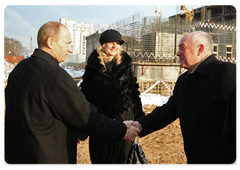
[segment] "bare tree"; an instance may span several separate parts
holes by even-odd
[[[4,55],[13,56],[21,56],[22,49],[22,45],[21,42],[18,41],[12,38],[4,37]]]

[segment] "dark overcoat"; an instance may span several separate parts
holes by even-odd
[[[81,90],[85,95],[87,100],[97,107],[97,112],[104,114],[113,119],[121,122],[125,120],[133,120],[138,118],[144,115],[138,89],[139,85],[137,84],[137,80],[133,70],[132,65],[131,57],[125,52],[121,52],[122,60],[122,64],[116,65],[115,59],[111,62],[106,63],[106,70],[104,70],[103,66],[98,58],[97,50],[94,50],[89,56],[85,72],[83,76],[83,81],[81,84]],[[97,138],[90,136],[90,154],[92,163],[125,163],[131,143],[122,140],[118,145],[112,146],[106,145],[95,139]]]
[[[132,67],[131,57],[125,52],[122,52],[122,63],[118,65],[114,62],[107,64],[106,71],[103,71],[103,65],[100,64],[100,60],[97,58],[98,54],[96,50],[94,50],[89,57],[81,85],[81,90],[85,95],[87,100],[93,104],[97,107],[99,113],[102,113],[113,119],[130,109],[133,109],[134,114],[134,118],[138,118],[144,114],[142,110],[141,100],[139,99],[140,92],[138,91],[139,85],[137,84],[137,80]]]
[[[174,90],[173,95],[165,105],[156,109],[150,114],[138,120],[141,124],[143,129],[140,136],[144,136],[152,132],[162,128],[179,118],[184,142],[184,147],[188,163],[229,163],[233,161],[229,159],[228,155],[221,146],[221,141],[227,108],[230,96],[236,84],[236,65],[231,63],[223,62],[216,59],[214,55],[211,55],[196,68],[195,72],[191,74],[187,71],[178,78]]]
[[[76,163],[76,149],[77,143],[76,128],[80,128],[84,132],[95,137],[99,140],[111,143],[118,142],[123,138],[126,131],[126,126],[122,123],[114,121],[101,114],[98,114],[96,108],[88,102],[71,77],[64,69],[60,68],[58,62],[49,54],[37,48],[31,57],[20,62],[9,75],[8,84],[5,90],[6,111],[5,124],[5,160],[9,163]]]

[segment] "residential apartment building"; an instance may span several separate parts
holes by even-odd
[[[61,23],[66,26],[69,30],[72,38],[72,50],[73,50],[71,55],[69,55],[66,61],[67,62],[76,63],[80,63],[85,62],[86,54],[86,50],[87,46],[86,39],[87,36],[93,33],[93,24],[90,24],[78,23],[74,20],[64,18],[60,18],[60,23]]]

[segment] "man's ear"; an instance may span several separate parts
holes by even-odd
[[[49,48],[51,48],[49,49],[53,48],[53,37],[48,37],[46,41],[46,43],[48,47]]]
[[[204,49],[204,45],[202,44],[201,43],[198,47],[198,51],[197,55],[199,56],[203,53]]]

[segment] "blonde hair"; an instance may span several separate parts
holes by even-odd
[[[100,64],[104,65],[102,66],[104,67],[103,72],[107,70],[106,69],[105,63],[110,62],[111,62],[114,57],[116,60],[116,65],[118,65],[122,63],[121,48],[120,46],[118,49],[118,51],[116,55],[112,58],[113,57],[108,57],[104,50],[103,49],[104,45],[105,47],[105,42],[103,45],[99,45],[97,48],[97,51],[99,55],[97,58],[100,60]]]

